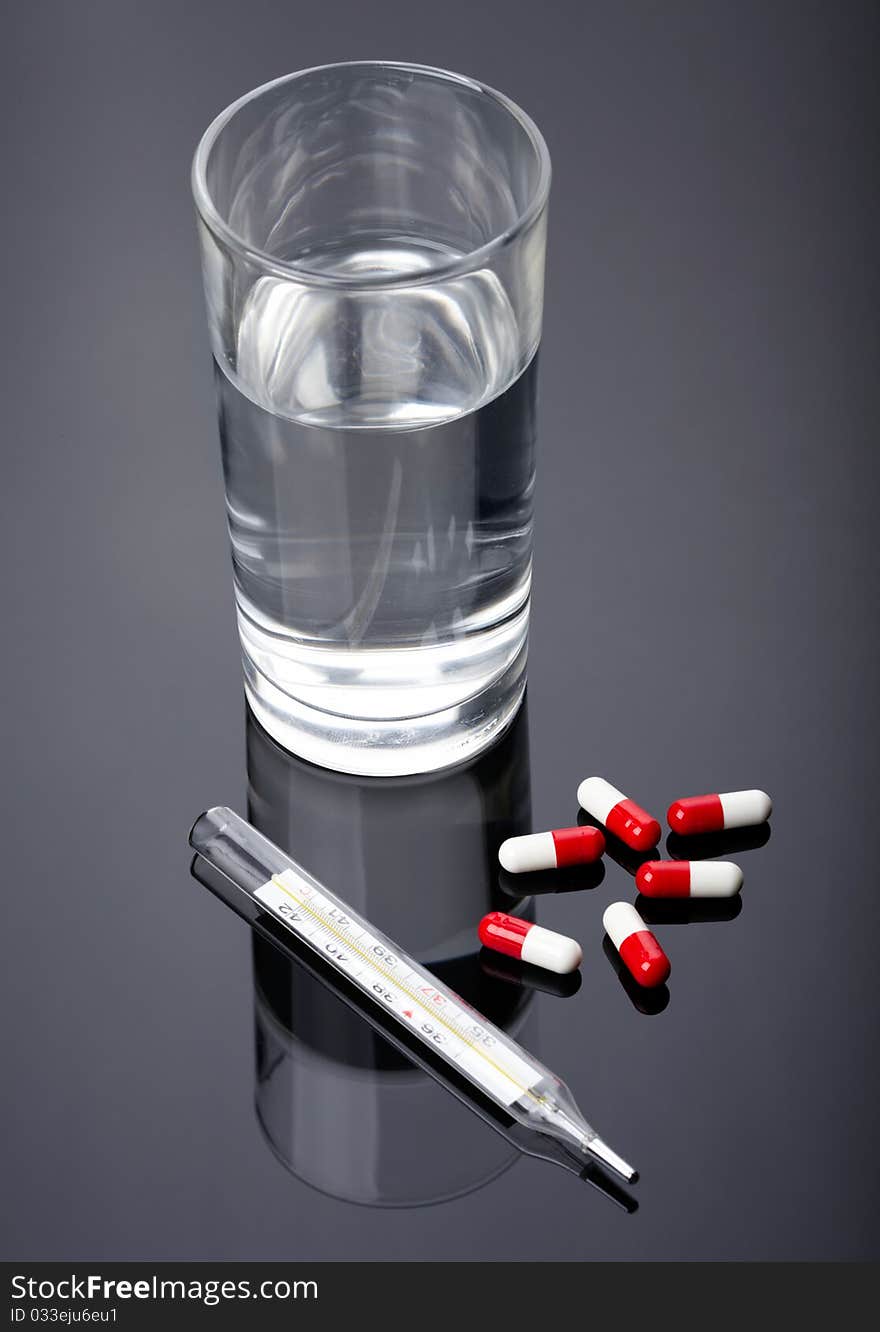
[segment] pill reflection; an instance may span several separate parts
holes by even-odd
[[[648,925],[687,924],[732,921],[740,914],[743,904],[742,897],[738,894],[732,898],[674,899],[651,898],[638,894],[634,906]]]
[[[480,966],[486,975],[527,991],[536,991],[559,997],[571,997],[581,989],[582,977],[579,969],[567,974],[556,974],[512,958],[508,958],[484,948],[479,955]]]
[[[503,869],[498,871],[498,885],[506,896],[514,900],[535,896],[593,890],[601,884],[605,876],[605,864],[601,861],[552,871],[540,871],[512,874]]]
[[[667,836],[665,845],[668,855],[674,859],[715,859],[762,847],[770,840],[772,826],[766,822],[750,827],[684,837],[671,831]]]

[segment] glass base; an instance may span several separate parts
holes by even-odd
[[[499,737],[518,711],[526,686],[527,614],[525,610],[516,648],[499,673],[475,693],[430,712],[412,716],[356,716],[349,713],[376,708],[367,683],[337,690],[334,698],[331,686],[321,692],[328,701],[349,705],[345,712],[318,707],[291,694],[260,670],[243,635],[243,659],[246,697],[255,716],[267,733],[287,750],[320,766],[345,773],[378,777],[411,775],[443,769],[472,759]],[[398,688],[394,694],[402,712],[408,702],[430,695],[423,672],[421,689]],[[437,649],[416,649],[412,664],[428,668],[435,663],[419,662],[419,657],[436,653]],[[398,650],[393,654],[402,668],[404,664]],[[360,658],[370,654],[354,653],[346,656]],[[437,694],[449,693],[448,683]]]

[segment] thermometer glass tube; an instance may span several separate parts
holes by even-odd
[[[362,918],[232,810],[218,806],[200,816],[189,835],[192,848],[240,890],[262,912],[270,914],[408,1033],[521,1125],[539,1135],[556,1141],[585,1165],[592,1157],[631,1183],[638,1173],[600,1138],[582,1116],[565,1084],[373,926]]]

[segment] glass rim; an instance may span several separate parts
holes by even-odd
[[[425,285],[467,273],[480,266],[529,227],[545,208],[550,189],[551,167],[549,152],[543,136],[532,119],[510,98],[481,81],[440,68],[416,63],[380,60],[356,60],[318,65],[280,76],[249,91],[224,108],[207,127],[197,146],[192,163],[191,186],[197,213],[208,230],[239,256],[277,276],[295,279],[304,285],[345,290],[387,289]],[[213,202],[207,183],[206,173],[209,156],[224,128],[243,107],[275,88],[315,73],[356,68],[368,70],[390,69],[440,79],[471,89],[496,102],[513,118],[524,132],[537,157],[538,178],[529,200],[510,226],[498,232],[482,245],[454,259],[391,277],[385,274],[336,275],[280,259],[247,242],[224,219]]]

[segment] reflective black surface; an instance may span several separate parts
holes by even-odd
[[[3,611],[5,924],[3,934],[2,1256],[10,1258],[707,1259],[837,1259],[878,1257],[875,744],[877,412],[875,8],[703,4],[699,6],[448,4],[442,26],[401,0],[384,4],[127,6],[99,0],[87,6],[18,6],[3,43],[9,190],[1,221],[10,270],[4,328]],[[292,67],[383,52],[470,71],[514,96],[544,128],[555,164],[540,410],[540,447],[528,732],[478,771],[376,793],[276,755],[245,729],[201,288],[187,179],[190,150],[209,119],[236,94]],[[508,1158],[505,1140],[252,943],[246,926],[190,877],[186,832],[197,812],[217,802],[245,811],[410,948],[465,976],[573,1090],[588,1118],[642,1171],[633,1215],[547,1162]],[[654,925],[673,965],[665,1008],[640,1012],[604,952],[601,913],[611,900],[635,901],[633,874],[609,857],[595,886],[535,893],[528,910],[584,944],[581,988],[565,998],[485,974],[466,925],[487,906],[516,903],[493,875],[492,845],[519,820],[539,829],[575,823],[578,780],[600,772],[659,817],[682,794],[760,785],[776,800],[769,841],[730,852],[746,874],[738,916]]]

